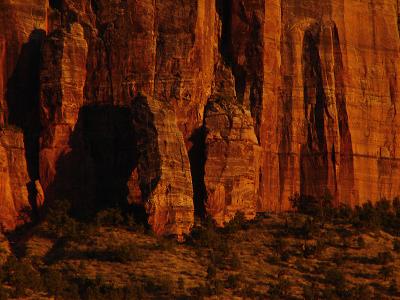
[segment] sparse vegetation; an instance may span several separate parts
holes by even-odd
[[[71,216],[69,202],[57,201],[50,206],[45,221],[30,232],[20,258],[10,257],[1,269],[0,300],[12,297],[27,297],[42,295],[59,299],[168,299],[175,298],[180,299],[209,297],[265,299],[379,299],[387,297],[395,299],[400,296],[397,286],[400,262],[399,239],[396,235],[396,220],[400,204],[395,201],[383,201],[374,205],[370,203],[353,209],[343,205],[336,208],[332,204],[328,194],[321,200],[312,200],[314,209],[281,215],[261,214],[254,220],[248,222],[240,211],[224,228],[219,228],[209,217],[193,230],[182,245],[171,238],[160,238],[149,232],[130,215],[115,207],[101,211],[89,220],[79,220]],[[303,209],[310,198],[297,196],[297,208]]]

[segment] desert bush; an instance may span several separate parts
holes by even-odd
[[[348,205],[343,203],[341,203],[337,209],[335,213],[335,218],[340,221],[346,223],[350,223],[352,220],[354,213],[353,209]]]
[[[233,270],[237,270],[241,268],[242,264],[240,258],[236,252],[233,252],[230,261],[229,265]]]
[[[207,269],[207,279],[210,280],[215,278],[217,273],[217,268],[212,264],[210,264]]]
[[[193,228],[189,237],[188,238],[188,243],[198,247],[216,248],[221,241],[220,233],[219,235],[216,230],[216,226],[213,220],[209,216],[201,226],[197,226]]]
[[[345,257],[346,258],[344,254],[342,253],[344,252],[336,252],[333,257],[332,259],[335,264],[339,267],[344,265],[345,261]]]
[[[234,275],[232,274],[228,276],[226,285],[228,288],[235,289],[239,288],[241,284],[242,280],[242,278],[240,274],[236,274]]]
[[[400,254],[400,239],[395,239],[393,242],[393,251],[394,251],[399,254]]]
[[[45,231],[54,237],[58,238],[67,236],[70,237],[75,237],[77,234],[79,229],[78,226],[78,222],[69,215],[71,206],[68,200],[63,199],[61,200],[57,200],[50,204],[46,214],[47,228],[45,228]]]
[[[280,237],[276,238],[275,239],[273,242],[272,247],[274,251],[274,253],[278,256],[280,256],[286,252],[288,247],[288,242],[284,239]]]
[[[171,238],[161,237],[157,239],[156,249],[163,251],[172,251],[176,248],[177,244],[176,240]]]
[[[393,276],[394,272],[394,267],[390,265],[388,266],[382,266],[379,271],[379,275],[380,275],[384,278],[385,282],[389,277]]]
[[[319,292],[317,287],[315,283],[310,284],[312,285],[305,285],[303,288],[303,296],[305,300],[316,300],[320,299]]]
[[[330,268],[326,270],[324,276],[327,283],[333,286],[337,289],[341,289],[341,290],[345,288],[346,284],[345,276],[341,270],[334,268]]]
[[[185,290],[185,281],[183,277],[179,277],[177,282],[177,286],[180,291],[184,292]]]
[[[55,296],[56,299],[80,299],[79,290],[78,286],[73,282],[64,277],[61,272],[53,269],[47,269],[42,272],[42,278],[45,289],[50,296]]]
[[[289,297],[290,287],[292,286],[291,282],[286,279],[282,277],[281,276],[276,284],[271,284],[269,289],[268,292],[270,299],[286,299]]]
[[[135,244],[127,243],[128,244],[124,244],[115,246],[108,246],[105,251],[104,253],[104,257],[109,260],[112,261],[123,263],[135,261],[139,261],[139,260],[143,259],[143,253]]]
[[[240,230],[245,229],[248,227],[247,221],[243,212],[239,211],[235,213],[235,215],[233,219],[232,219],[227,223],[225,225],[223,229],[224,232],[227,233],[234,233]]]
[[[8,300],[10,297],[10,293],[9,289],[8,289],[2,284],[0,284],[0,300]]]
[[[319,230],[317,225],[315,221],[311,218],[307,218],[304,222],[304,223],[300,230],[300,233],[304,240],[308,240],[312,238],[313,236],[317,234]]]
[[[86,300],[107,300],[111,299],[115,300],[136,299],[143,299],[144,294],[142,289],[137,289],[133,286],[126,287],[124,288],[116,287],[106,282],[101,278],[97,277],[96,279],[81,278],[79,281],[80,298]],[[79,298],[66,298],[69,299],[79,299]]]
[[[385,265],[390,263],[394,261],[394,258],[392,254],[388,251],[383,251],[385,252],[379,252],[376,258],[375,259],[375,263],[378,264]]]
[[[31,266],[28,262],[23,260],[19,260],[11,256],[4,265],[2,269],[3,275],[3,283],[5,283],[12,287],[11,292],[12,296],[17,298],[25,296],[28,290],[36,291],[40,291],[43,289],[41,277],[39,272]]]
[[[374,295],[374,291],[373,291],[372,287],[369,286],[365,284],[358,284],[349,291],[350,295],[351,296],[347,298],[349,299],[372,300]]]
[[[289,200],[292,206],[297,212],[316,217],[323,222],[330,221],[334,214],[333,203],[333,197],[327,190],[324,195],[320,197],[316,197],[307,195],[296,194],[289,198]]]
[[[392,278],[389,286],[388,290],[390,294],[395,296],[396,295],[399,293],[398,285],[396,279],[394,278]]]
[[[361,236],[360,235],[357,239],[357,246],[361,249],[365,248],[365,241],[363,237]]]
[[[120,226],[124,224],[124,217],[122,212],[120,208],[108,208],[110,209],[103,210],[97,213],[96,218],[96,222],[98,226]]]

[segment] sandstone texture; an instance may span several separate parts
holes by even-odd
[[[354,0],[248,0],[185,0],[181,1],[161,0],[51,0],[16,1],[4,0],[0,4],[0,221],[7,230],[16,226],[20,212],[28,206],[35,211],[58,198],[69,198],[75,210],[91,212],[110,206],[136,205],[146,211],[149,223],[156,233],[181,236],[189,231],[196,216],[211,215],[221,226],[241,210],[250,219],[258,212],[290,210],[289,197],[296,193],[319,196],[329,192],[337,204],[344,203],[354,206],[370,200],[400,196],[400,171],[398,147],[399,117],[396,110],[400,94],[399,25],[399,0],[358,1]]]

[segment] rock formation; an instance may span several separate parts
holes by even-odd
[[[0,5],[0,189],[1,224],[8,229],[16,225],[20,211],[29,205],[33,208],[61,197],[68,198],[77,210],[94,211],[111,205],[134,204],[146,208],[149,222],[157,233],[180,235],[189,231],[195,215],[212,215],[221,226],[240,210],[250,219],[257,211],[280,211],[290,209],[288,198],[296,192],[317,196],[331,192],[337,205],[341,202],[352,205],[400,195],[400,176],[398,142],[399,120],[397,109],[400,88],[399,31],[399,0],[356,1],[332,0],[322,2],[314,0],[186,0],[182,1],[126,0],[53,0],[15,1],[5,0]]]
[[[247,218],[252,219],[257,211],[259,183],[259,171],[261,159],[261,148],[258,144],[250,111],[238,103],[235,88],[235,81],[230,69],[225,66],[217,65],[213,93],[205,110],[204,125],[206,133],[205,142],[206,156],[204,180],[207,194],[205,201],[205,207],[208,214],[212,215],[216,222],[221,225],[233,218],[238,211],[243,212]]]

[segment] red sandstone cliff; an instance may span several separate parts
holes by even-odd
[[[364,201],[400,195],[400,172],[397,134],[399,130],[397,107],[400,91],[399,28],[399,4],[397,0],[356,1],[272,0],[194,0],[190,1],[118,0],[113,1],[53,0],[12,1],[0,2],[0,219],[5,228],[14,228],[20,211],[27,206],[37,210],[42,204],[42,186],[46,202],[61,197],[69,198],[75,208],[91,210],[127,202],[144,206],[154,230],[160,234],[183,234],[191,228],[195,214],[211,214],[221,225],[240,210],[250,219],[258,211],[276,211],[289,209],[288,197],[297,192],[318,196],[330,191],[336,201],[355,205]]]

